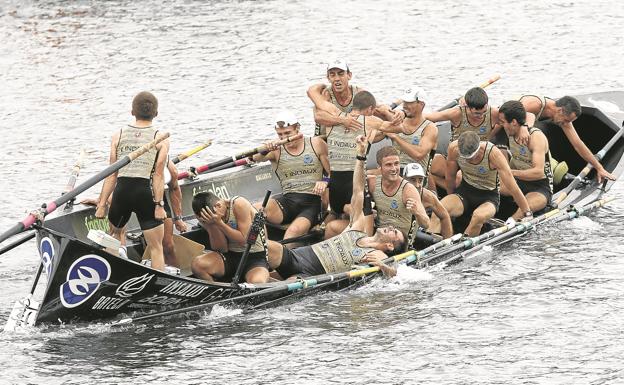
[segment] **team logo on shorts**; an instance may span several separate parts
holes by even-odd
[[[418,145],[420,141],[420,138],[418,137],[413,137],[411,143],[415,145]]]
[[[481,174],[485,174],[487,171],[485,167],[484,166],[480,166],[478,169],[478,172]]]
[[[303,158],[303,163],[307,165],[312,163],[313,162],[313,158],[310,154],[306,154]]]
[[[390,206],[391,208],[397,210],[399,206],[397,200],[392,200],[390,204]]]
[[[98,289],[102,282],[106,281],[110,278],[111,272],[111,268],[108,262],[104,258],[91,254],[78,258],[68,269],[66,281],[60,287],[60,300],[64,307],[71,308],[78,306],[87,301]]]
[[[485,134],[487,130],[488,129],[484,126],[483,126],[479,128],[479,133],[481,134]]]
[[[50,238],[44,236],[40,243],[40,250],[41,260],[46,273],[50,280],[52,271],[55,253],[53,244]]]

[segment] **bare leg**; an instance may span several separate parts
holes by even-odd
[[[459,196],[455,194],[451,194],[444,197],[440,202],[448,212],[451,218],[455,218],[463,214],[464,210],[463,203]],[[441,226],[440,219],[434,214],[431,218],[430,226],[428,230],[434,233],[441,233]]]
[[[175,251],[175,248],[173,240],[173,221],[170,217],[164,220],[163,248],[163,252],[166,265],[174,266],[178,267],[178,263]]]
[[[210,251],[205,254],[195,257],[191,264],[191,270],[195,276],[210,282],[214,281],[214,277],[222,277],[225,272],[225,268],[222,256],[218,253],[214,251]]]
[[[160,225],[151,229],[143,231],[144,235],[151,257],[151,267],[164,272],[165,266],[163,250],[164,225]]]
[[[245,281],[249,283],[264,283],[268,282],[270,277],[269,272],[266,268],[257,266],[247,271],[245,275]]]
[[[496,214],[496,209],[493,203],[489,202],[485,202],[475,209],[471,218],[470,224],[468,226],[465,231],[465,234],[472,237],[479,235],[479,234],[484,223],[491,218]]]
[[[283,221],[283,214],[281,209],[276,200],[271,198],[269,200],[265,209],[266,220],[270,223],[280,225]],[[254,206],[257,210],[261,208],[261,202],[254,203]]]
[[[543,209],[546,207],[547,201],[546,196],[538,192],[531,192],[526,195],[527,201],[532,212],[535,212]],[[524,218],[524,214],[519,207],[518,210],[513,214],[513,218],[517,220]]]
[[[338,219],[330,222],[326,226],[324,238],[325,240],[333,237],[343,232],[345,228],[349,225],[349,221],[347,220],[342,219]]]
[[[283,249],[283,245],[277,242],[268,239],[267,244],[268,248],[267,249],[267,256],[269,265],[271,269],[275,269],[281,265],[282,261]]]
[[[306,234],[310,230],[311,224],[310,219],[303,217],[297,217],[289,226],[286,231],[284,235],[284,239],[286,239],[295,237]],[[299,243],[294,242],[286,245],[289,249],[290,248],[298,247]]]

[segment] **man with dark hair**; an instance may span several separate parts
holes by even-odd
[[[516,141],[516,136],[523,127],[527,128],[526,121],[527,112],[520,101],[512,100],[504,103],[499,109],[499,121],[509,138],[509,150],[511,155],[510,164],[511,171],[519,187],[525,195],[532,212],[536,212],[545,208],[550,201],[553,193],[552,179],[553,179],[550,162],[548,141],[545,135],[537,128],[529,127],[529,141],[526,146]],[[503,183],[500,190],[502,195],[510,195],[507,186]],[[522,219],[523,213],[519,208],[514,215],[514,219]]]
[[[169,140],[165,139],[152,149],[112,175],[106,178],[99,197],[95,215],[98,218],[105,218],[109,196],[113,194],[108,215],[112,235],[120,241],[123,230],[133,211],[136,215],[151,255],[153,268],[164,271],[165,267],[163,252],[163,240],[164,232],[163,221],[166,217],[163,198],[164,190],[164,170],[167,159]],[[158,114],[158,102],[154,95],[148,92],[141,92],[134,97],[132,104],[132,114],[136,121],[113,135],[111,141],[110,160],[111,164],[155,139],[159,132],[152,125],[152,121]]]
[[[382,261],[388,256],[384,253],[403,249],[405,241],[404,235],[399,231],[391,226],[379,228],[374,232],[373,215],[365,215],[363,211],[364,199],[365,155],[368,142],[364,136],[358,136],[356,140],[357,147],[351,204],[352,209],[350,225],[340,234],[314,245],[296,248],[291,250],[276,242],[269,241],[268,250],[269,264],[284,278],[295,276],[310,276],[328,273],[337,273],[348,271],[354,265],[362,263],[369,263],[380,267],[384,274],[392,276],[396,274],[396,268],[387,265]]]
[[[419,226],[425,229],[429,227],[429,219],[423,206],[420,194],[416,188],[401,177],[399,155],[398,151],[390,145],[377,150],[376,158],[381,177],[374,175],[368,175],[367,182],[369,191],[375,204],[377,228],[390,226],[402,232],[410,242],[414,238]],[[349,224],[348,220],[343,219],[333,221],[327,225],[326,234],[326,239],[330,238],[327,233],[334,235],[342,232]]]
[[[212,192],[203,192],[193,196],[192,207],[200,225],[207,231],[210,241],[211,251],[194,258],[191,265],[191,270],[196,277],[209,281],[218,280],[222,282],[230,282],[235,274],[246,247],[246,241],[255,215],[257,211],[247,199],[236,196],[228,200],[221,199]],[[269,274],[266,253],[266,230],[264,226],[257,237],[256,242],[252,245],[243,270],[243,277],[247,283],[264,283],[269,281]]]
[[[580,104],[577,99],[570,96],[565,96],[557,100],[554,100],[550,98],[533,95],[523,95],[519,100],[527,111],[535,114],[537,120],[552,120],[553,123],[560,127],[568,140],[579,156],[592,165],[596,170],[599,184],[605,178],[615,181],[615,177],[612,174],[605,170],[601,163],[595,157],[591,151],[579,137],[573,125],[573,121],[581,115],[582,111]],[[533,126],[532,121],[528,125]]]
[[[457,140],[460,135],[464,132],[476,132],[481,140],[486,141],[490,140],[493,129],[498,120],[498,109],[490,106],[488,96],[484,89],[480,87],[475,87],[468,90],[464,97],[465,106],[460,104],[454,107],[441,111],[431,112],[425,115],[427,119],[433,122],[450,121],[451,125],[451,141]],[[446,174],[445,170],[446,164],[444,156],[437,153],[432,162],[431,171],[438,186],[445,187],[444,179]]]
[[[468,131],[461,134],[458,140],[451,142],[449,146],[446,170],[447,195],[440,201],[452,218],[460,216],[465,212],[472,213],[471,220],[464,233],[469,236],[477,236],[480,232],[483,224],[496,214],[500,202],[499,191],[499,175],[503,182],[509,189],[510,193],[526,218],[533,218],[529,205],[514,179],[506,159],[499,149],[489,142],[481,141],[476,132]],[[456,190],[456,175],[459,170],[463,171],[460,185]],[[434,218],[432,228],[435,233],[439,227]]]
[[[331,178],[329,184],[329,202],[334,215],[329,219],[335,219],[344,213],[344,206],[350,202],[352,190],[353,168],[356,158],[356,145],[355,138],[362,134],[367,137],[376,136],[374,130],[384,130],[391,126],[392,122],[385,122],[377,117],[373,116],[376,106],[376,101],[373,95],[367,91],[360,91],[354,96],[352,110],[348,113],[343,112],[333,104],[327,101],[317,93],[313,93],[311,97],[317,109],[325,111],[334,116],[347,116],[360,122],[363,128],[356,130],[352,130],[342,125],[337,125],[327,128],[327,135],[328,155],[331,172]]]
[[[329,174],[329,166],[327,145],[325,141],[319,137],[305,137],[277,147],[275,140],[266,144],[268,150],[267,154],[257,154],[253,156],[254,161],[270,161],[282,188],[282,194],[271,198],[268,202],[265,211],[267,222],[275,224],[289,224],[284,235],[285,239],[305,234],[318,221],[321,210],[321,195],[326,189],[328,182],[328,178],[323,178],[323,174]],[[300,125],[295,115],[288,111],[280,111],[275,119],[275,129],[280,140],[299,134]]]

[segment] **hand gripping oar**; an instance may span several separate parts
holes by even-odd
[[[236,165],[236,161],[249,157],[266,150],[266,145],[262,145],[253,149],[245,151],[227,158],[222,159],[199,167],[195,167],[190,171],[185,171],[180,173],[178,178],[181,179],[195,176],[206,172],[215,170],[218,167],[228,164]],[[302,138],[304,134],[300,133],[282,140],[275,143],[279,146],[289,142],[297,140]]]
[[[378,267],[370,267],[372,268],[356,269],[342,273],[317,276],[292,282],[285,281],[281,283],[276,284],[276,286],[265,289],[258,290],[251,293],[235,297],[228,298],[213,302],[189,306],[132,318],[125,318],[111,324],[113,327],[150,320],[156,318],[164,317],[194,311],[202,310],[209,307],[240,301],[244,301],[259,296],[269,295],[276,293],[296,291],[310,287],[313,287],[321,283],[331,282],[340,279],[359,276],[380,271]],[[428,247],[428,248],[418,252],[412,251],[388,258],[387,261],[391,261],[395,258],[402,259],[410,257],[410,255],[418,254],[423,256],[430,252],[441,249],[459,240],[462,234],[458,234]]]
[[[558,192],[556,197],[551,204],[554,208],[561,204],[571,191],[575,189],[589,173],[593,168],[592,164],[588,163],[567,187],[559,192]],[[623,120],[622,127],[609,141],[595,156],[599,162],[602,160],[614,145],[622,136],[624,133],[624,122]]]
[[[260,210],[257,211],[254,217],[247,236],[245,249],[242,255],[235,274],[232,281],[232,286],[237,287],[252,246],[256,243],[257,237],[263,232],[266,218],[264,212],[265,209],[271,194],[271,190],[267,190]]]
[[[47,204],[43,204],[41,208],[30,213],[23,221],[19,222],[4,233],[0,235],[0,242],[1,242],[31,227],[35,222],[43,220],[46,215],[54,211],[61,205],[71,200],[81,193],[128,164],[154,147],[159,143],[169,137],[169,132],[159,136],[155,139],[148,143],[114,163],[90,178],[66,194]]]
[[[175,164],[176,164],[197,153],[208,147],[212,144],[212,140],[208,140],[208,141],[186,152],[179,154],[175,157],[170,160]]]

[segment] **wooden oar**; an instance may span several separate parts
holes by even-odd
[[[202,310],[206,308],[236,301],[249,299],[261,295],[301,290],[303,288],[311,287],[321,283],[334,281],[338,279],[343,279],[351,276],[355,277],[363,274],[358,272],[364,269],[357,269],[346,272],[335,274],[327,274],[293,282],[284,282],[272,287],[236,297],[229,298],[209,303],[194,305],[133,318],[124,318],[110,325],[115,327],[132,323],[146,321],[152,319],[174,315],[192,311]],[[430,246],[426,249],[419,252],[411,251],[391,258],[404,259],[416,253],[423,255],[433,251],[441,249],[451,244],[461,238],[461,233],[455,236],[442,241]],[[370,269],[378,269],[376,266]]]
[[[1,242],[31,227],[35,222],[43,220],[46,215],[56,210],[61,205],[71,200],[81,193],[99,182],[128,164],[154,147],[159,143],[169,137],[169,133],[166,134],[157,136],[157,138],[119,160],[90,178],[66,194],[46,204],[43,204],[41,208],[30,213],[26,218],[9,229],[0,235],[0,242]]]
[[[192,149],[180,154],[170,160],[174,163],[175,164],[176,164],[197,153],[208,147],[212,144],[212,140],[208,140],[208,141]]]
[[[479,87],[484,88],[485,88],[492,84],[500,79],[500,75],[496,74],[484,82],[479,85]],[[460,96],[454,99],[450,102],[444,106],[438,109],[438,111],[442,111],[453,107],[459,103],[459,100],[465,95],[460,95]],[[398,99],[396,101],[390,104],[390,109],[394,109],[403,102],[402,100]]]
[[[243,165],[249,164],[250,162],[248,158],[244,158],[234,161],[229,162],[213,168],[208,167],[208,165],[200,166],[196,168],[191,166],[188,171],[183,171],[178,174],[178,180],[180,180],[188,178],[192,178],[200,174],[208,172],[214,172],[225,169]]]
[[[249,157],[261,152],[266,151],[266,145],[261,145],[261,146],[239,153],[227,158],[222,159],[218,161],[212,162],[203,166],[195,167],[195,175],[203,174],[203,173],[215,170],[219,167],[230,163],[234,163],[239,160],[245,158]],[[304,134],[300,133],[279,141],[276,144],[280,146],[289,142],[297,140],[302,138]],[[193,172],[181,172],[182,177],[179,176],[179,179],[188,178],[189,176],[193,176]]]
[[[557,193],[557,197],[553,201],[551,205],[554,207],[556,207],[562,203],[572,190],[574,190],[583,180],[589,173],[593,168],[592,164],[588,163],[574,179],[566,188]],[[605,157],[608,152],[621,137],[624,133],[624,121],[622,122],[623,126],[595,156],[599,162]]]

